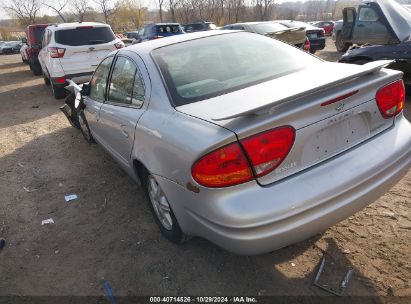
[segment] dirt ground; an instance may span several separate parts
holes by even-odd
[[[115,295],[288,295],[320,296],[329,294],[311,284],[323,254],[327,261],[323,282],[329,286],[339,281],[349,266],[354,267],[354,273],[346,291],[346,295],[375,296],[398,295],[411,297],[411,213],[411,171],[391,190],[367,208],[323,233],[308,240],[265,255],[248,257],[231,254],[202,239],[196,238],[181,246],[173,245],[161,236],[154,222],[141,190],[98,145],[87,145],[79,131],[71,127],[58,107],[63,103],[52,98],[50,89],[44,85],[42,77],[33,75],[18,55],[0,56],[0,236],[6,239],[7,244],[0,252],[0,295],[104,295],[103,282],[108,281]],[[339,56],[330,42],[327,49],[317,54],[328,60],[336,60]],[[66,203],[63,196],[76,193],[79,199]],[[51,217],[55,224],[42,226],[41,221]],[[406,115],[411,119],[410,102],[406,103]]]

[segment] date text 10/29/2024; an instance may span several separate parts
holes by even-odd
[[[150,297],[150,303],[256,303],[258,302],[255,297],[241,296],[237,296],[227,297],[223,296],[219,297],[207,296],[193,296],[195,297],[187,296],[161,296],[157,297],[153,296],[155,297]]]

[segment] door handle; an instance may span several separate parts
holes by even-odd
[[[129,132],[128,134],[127,126],[125,125],[121,125],[121,131],[123,135],[127,138],[129,137]]]

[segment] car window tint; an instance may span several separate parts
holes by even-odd
[[[359,16],[359,21],[376,21],[378,20],[378,16],[376,12],[373,8],[366,8],[364,7],[360,9]]]
[[[89,45],[98,44],[103,44],[115,40],[115,36],[110,27],[103,26],[105,27],[80,26],[73,29],[69,29],[59,30],[55,32],[55,38],[56,42],[64,45],[73,46]]]
[[[90,97],[95,100],[100,101],[104,101],[105,99],[105,95],[107,80],[113,58],[114,57],[110,56],[102,61],[96,70],[90,82]]]
[[[319,63],[318,59],[282,42],[261,35],[257,35],[246,32],[234,33],[192,40],[155,49],[152,53],[160,69],[170,93],[175,106],[190,103],[224,94],[279,77],[310,67]]]
[[[138,107],[141,107],[145,99],[145,88],[143,80],[139,72],[137,70],[137,73],[135,75],[132,97],[132,104]]]
[[[111,80],[109,88],[109,97],[108,99],[110,102],[126,104],[131,104],[133,89],[133,85],[134,77],[136,73],[136,67],[134,63],[130,59],[123,57],[118,57],[113,69]]]
[[[36,43],[36,44],[41,42],[42,40],[45,29],[44,27],[36,27],[33,29],[34,35],[34,43]]]
[[[160,26],[157,26],[157,33],[160,34],[178,33],[181,32],[180,27],[177,25],[164,25]]]

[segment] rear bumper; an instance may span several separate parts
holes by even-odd
[[[272,185],[262,187],[253,182],[225,189],[211,189],[201,188],[199,193],[192,192],[170,180],[157,176],[158,181],[167,195],[182,229],[189,234],[203,237],[230,251],[240,254],[258,254],[272,251],[307,238],[341,221],[375,201],[406,174],[411,164],[411,124],[400,114],[394,126],[368,141],[340,155],[317,166]]]
[[[324,49],[325,47],[325,37],[321,37],[323,38],[310,39],[312,38],[308,39],[310,40],[310,49],[315,51]]]

